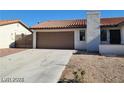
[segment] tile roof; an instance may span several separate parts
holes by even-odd
[[[0,26],[11,24],[16,23],[20,23],[22,25],[31,32],[32,32],[29,28],[29,27],[19,20],[0,20]]]
[[[78,20],[57,20],[42,22],[40,23],[31,27],[31,29],[54,29],[69,28],[81,28],[86,27],[86,19],[80,19]],[[120,17],[116,18],[101,18],[100,22],[101,20],[101,26],[114,26],[119,24],[123,22],[124,22],[124,17]]]
[[[115,18],[102,18],[101,21],[101,26],[113,26],[118,25],[123,22],[124,22],[124,17],[117,17]]]
[[[9,24],[21,22],[18,20],[0,20],[0,25],[5,25]]]

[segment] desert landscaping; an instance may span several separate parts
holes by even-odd
[[[96,54],[88,54],[82,53],[80,54],[73,54],[73,56],[71,58],[69,63],[66,67],[66,68],[63,73],[59,82],[61,83],[64,82],[73,83],[71,82],[77,83],[75,82],[84,83],[123,83],[124,81],[124,57],[111,57],[103,56]]]
[[[60,80],[57,82],[62,83],[124,83],[124,56],[111,56],[113,55],[105,56],[101,55],[97,53],[88,53],[80,51],[81,52],[77,52],[72,55],[68,64],[65,64],[65,69],[62,74]],[[0,57],[2,58],[7,56],[13,54],[23,51],[28,50],[29,49],[23,49],[13,48],[7,49],[8,48],[4,49],[0,49]],[[42,49],[41,51],[43,52],[43,50]],[[52,51],[53,50],[48,50],[50,51]],[[46,50],[44,50],[44,51],[48,51]],[[40,51],[40,50],[36,50],[39,51]]]

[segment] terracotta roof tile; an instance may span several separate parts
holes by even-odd
[[[84,19],[81,19],[77,20],[57,20],[42,22],[40,23],[31,27],[31,29],[50,29],[65,28],[81,28],[86,27],[86,20]],[[124,17],[120,17],[116,18],[101,18],[101,26],[109,26],[118,25],[120,23],[124,22]]]
[[[0,20],[0,25],[5,25],[14,23],[21,22],[18,20]]]
[[[112,26],[117,25],[121,23],[124,22],[124,17],[120,17],[116,18],[102,18],[101,21],[101,26],[111,26],[114,25]]]
[[[32,27],[32,28],[36,29],[34,28],[40,28],[45,29],[54,28],[52,29],[57,28],[75,28],[79,27],[86,26],[85,23],[86,25],[86,21],[84,20],[57,20],[55,21],[49,21],[43,22]]]

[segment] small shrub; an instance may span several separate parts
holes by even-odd
[[[60,83],[83,83],[84,81],[84,79],[85,71],[81,69],[77,69],[79,70],[73,71],[74,79],[68,79],[64,78],[57,82]]]
[[[79,70],[73,72],[74,78],[74,80],[81,83],[82,82],[84,82],[84,79],[85,71],[81,69],[77,69]]]

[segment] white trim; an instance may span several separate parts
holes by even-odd
[[[33,31],[33,48],[36,49],[36,31]]]
[[[121,30],[120,34],[121,32],[121,44],[124,44],[124,26],[122,26],[120,32]]]
[[[102,29],[100,30],[100,36],[101,36],[101,32],[102,30],[106,30],[107,33],[107,40],[106,41],[101,41],[101,39],[100,40],[101,41],[101,44],[109,44],[109,41],[110,41],[110,33],[108,29]],[[100,37],[101,38],[101,37]]]
[[[74,33],[74,48],[78,50],[86,50],[86,29],[81,29],[79,30],[75,30]],[[85,30],[85,41],[80,41],[80,30]]]
[[[111,31],[107,30],[107,39],[108,45],[110,42],[110,32]]]
[[[68,29],[38,29],[34,31],[41,32],[65,32],[78,30],[86,30],[86,28],[72,28]]]

